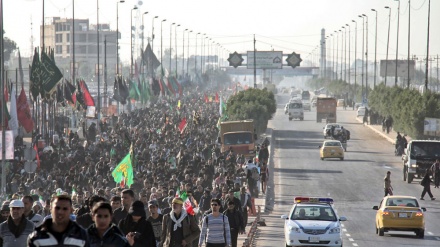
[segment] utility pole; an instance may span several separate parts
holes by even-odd
[[[368,16],[364,14],[363,15],[365,18],[366,16],[366,32],[365,30],[366,38],[365,36],[366,41],[365,50],[365,61],[366,59],[365,66],[365,85],[366,99],[368,99],[369,86],[368,83]]]
[[[376,86],[377,74],[377,26],[378,22],[377,21],[378,17],[378,13],[377,10],[373,9],[370,9],[375,12],[376,15],[375,20],[375,48],[374,65],[374,81],[373,88],[377,87]]]
[[[389,46],[390,30],[391,13],[391,8],[389,6],[385,6],[386,9],[389,9],[389,18],[388,29],[387,46],[386,56],[385,67],[385,79],[384,83],[386,87],[387,84],[387,76],[388,62]]]
[[[365,25],[364,16],[360,15],[358,16],[361,18],[362,18],[363,25],[362,32],[363,30],[362,37],[362,64],[361,83],[362,83],[361,88],[361,95],[363,101],[364,93],[364,67],[365,63],[364,58],[364,49],[365,43],[364,45],[365,37]]]
[[[349,34],[348,41],[349,39],[348,60],[348,83],[350,86],[351,82],[351,62],[350,64],[351,58],[351,54],[350,56],[351,52],[351,26],[348,24],[345,25],[349,27]],[[347,96],[348,98],[348,95]]]
[[[428,14],[427,37],[427,47],[426,60],[425,77],[425,87],[426,93],[428,90],[428,67],[429,53],[429,49],[430,31],[430,6],[431,0],[429,0],[428,5]]]

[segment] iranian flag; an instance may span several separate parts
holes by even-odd
[[[190,201],[189,200],[186,191],[181,192],[179,187],[176,193],[176,197],[181,197],[184,203],[183,207],[184,207],[185,211],[186,210],[189,215],[194,215],[195,213]]]

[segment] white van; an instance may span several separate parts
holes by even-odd
[[[360,106],[357,110],[357,114],[358,118],[360,116],[365,116],[366,108],[365,106]]]
[[[300,100],[298,101],[290,101],[288,106],[288,110],[289,120],[290,121],[293,119],[299,119],[302,121],[304,118],[304,111],[302,102]]]

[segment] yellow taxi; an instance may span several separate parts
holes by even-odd
[[[344,160],[344,149],[341,142],[337,140],[325,140],[322,145],[323,146],[319,146],[320,150],[320,157],[322,161],[326,158],[339,158],[340,160]]]
[[[420,206],[416,198],[411,196],[393,196],[385,196],[379,206],[374,206],[373,209],[377,211],[375,220],[376,232],[379,236],[383,236],[384,232],[393,231],[411,231],[415,232],[416,236],[420,238],[424,238],[425,224],[424,213],[427,209]]]

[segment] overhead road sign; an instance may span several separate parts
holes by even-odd
[[[300,58],[300,54],[296,54],[294,51],[292,54],[288,55],[288,56],[286,60],[287,64],[293,68],[296,68],[294,67],[299,66],[302,61],[301,56]]]
[[[282,69],[282,61],[283,55],[282,51],[256,51],[255,54],[256,54],[255,59],[256,68],[259,69]],[[254,69],[254,51],[248,51],[247,54],[247,68],[250,69]]]
[[[229,65],[235,67],[233,68],[237,68],[237,67],[242,65],[242,63],[244,60],[242,57],[242,55],[237,53],[238,52],[233,52],[235,53],[230,54],[228,59],[227,60],[229,63]]]

